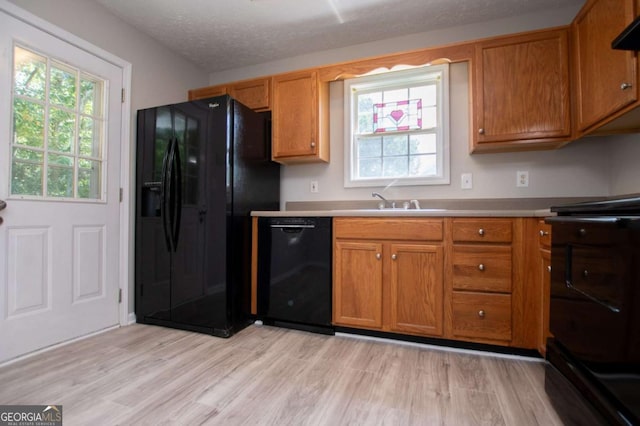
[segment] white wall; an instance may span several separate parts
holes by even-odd
[[[611,151],[611,195],[634,194],[640,193],[640,134],[628,134],[609,138],[611,142],[609,148]]]
[[[493,154],[468,154],[469,129],[469,100],[468,67],[466,63],[452,64],[450,68],[451,185],[428,185],[409,187],[389,187],[383,192],[392,199],[484,198],[590,196],[609,195],[610,159],[610,145],[605,138],[589,138],[575,142],[559,150]],[[330,83],[330,138],[331,162],[327,164],[295,165],[282,167],[282,201],[370,200],[372,189],[379,192],[380,188],[344,188],[343,181],[344,172],[343,115],[343,82]],[[519,169],[529,171],[530,186],[526,188],[516,188],[516,173]],[[473,173],[473,190],[460,190],[460,173]],[[309,193],[309,180],[318,180],[319,193]]]
[[[640,143],[633,145],[633,137],[591,137],[576,141],[559,150],[500,154],[468,154],[469,128],[468,85],[468,71],[465,64],[452,65],[451,122],[451,185],[387,188],[385,194],[394,199],[539,197],[602,196],[638,192],[638,174],[632,160],[639,153]],[[583,2],[579,1],[572,7],[460,27],[434,31],[322,52],[318,52],[263,64],[210,74],[210,84],[215,84],[397,52],[543,28],[569,24]],[[344,188],[343,181],[344,165],[342,83],[336,82],[330,85],[330,136],[331,164],[303,164],[283,167],[281,189],[283,207],[286,201],[369,200],[371,191],[381,189]],[[518,188],[515,184],[517,170],[529,170],[530,184],[529,188]],[[460,190],[460,173],[472,173],[474,188],[470,190]],[[319,193],[309,193],[310,180],[318,180]],[[630,157],[627,152],[633,149],[636,154]]]

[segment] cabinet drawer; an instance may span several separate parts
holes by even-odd
[[[357,239],[364,238],[402,240],[431,241],[441,241],[443,238],[443,219],[412,219],[408,218],[394,219],[384,218],[380,219],[374,218],[334,218],[334,234],[336,238],[353,238]]]
[[[454,289],[510,293],[512,280],[512,259],[510,246],[455,246],[453,250],[452,275]]]
[[[483,242],[508,243],[512,241],[512,221],[508,219],[453,219],[453,242]]]
[[[465,337],[494,340],[510,341],[512,332],[511,321],[511,296],[503,294],[491,294],[453,291],[452,296],[452,331],[455,337]]]

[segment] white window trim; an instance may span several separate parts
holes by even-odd
[[[429,177],[420,177],[365,179],[353,180],[353,174],[356,169],[356,157],[354,153],[353,130],[357,122],[357,117],[354,111],[356,107],[353,102],[353,91],[358,89],[362,90],[367,88],[380,86],[381,74],[379,73],[372,75],[344,80],[344,187],[376,187],[430,185],[445,185],[450,183],[449,102],[449,94],[444,90],[449,88],[449,69],[448,64],[444,64],[388,73],[384,73],[384,85],[392,86],[397,84],[423,80],[426,75],[438,74],[440,78],[440,83],[437,87],[437,95],[439,107],[437,121],[443,125],[438,127],[436,132],[440,151],[442,155],[438,156],[438,167],[441,172],[439,176]]]

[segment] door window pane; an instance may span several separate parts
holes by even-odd
[[[43,154],[42,152],[29,149],[13,148],[12,165],[11,192],[15,194],[23,194],[28,195],[41,196],[43,192]]]
[[[13,102],[13,127],[11,175],[11,195],[35,197],[104,200],[103,182],[106,124],[104,115],[105,91],[105,82],[78,69],[20,46],[14,46]]]
[[[50,91],[50,102],[53,104],[65,107],[69,109],[75,109],[76,103],[77,72],[63,68],[60,64],[54,64],[51,68]]]
[[[16,94],[38,100],[45,100],[47,59],[46,58],[24,49],[16,48],[14,52],[14,89]]]
[[[72,152],[74,145],[75,124],[76,114],[53,107],[51,106],[49,116],[49,128],[48,149],[60,152]]]
[[[44,108],[41,104],[25,99],[16,98],[13,103],[13,113],[14,145],[22,145],[40,148],[44,148]]]

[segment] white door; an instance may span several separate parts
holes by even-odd
[[[0,162],[0,199],[6,200],[6,209],[0,212],[4,222],[0,225],[0,362],[58,343],[119,324],[119,202],[122,69],[45,32],[11,17],[0,10]]]

